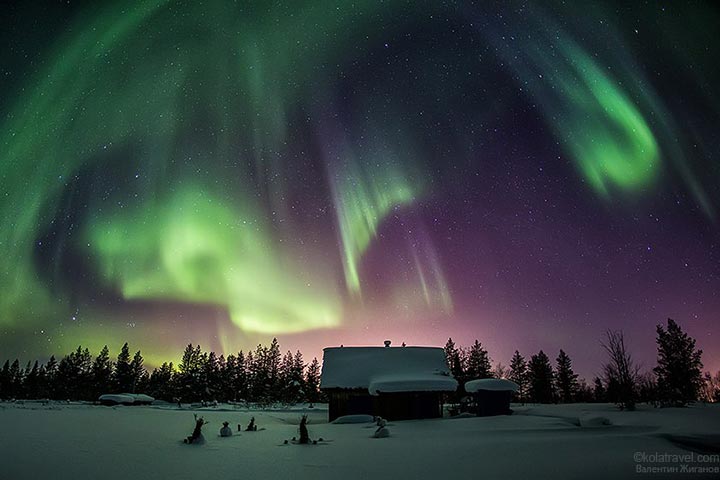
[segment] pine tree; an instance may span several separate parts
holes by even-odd
[[[25,377],[24,387],[26,398],[35,399],[41,398],[41,391],[42,387],[41,380],[41,369],[37,360],[36,360],[31,368],[26,372]]]
[[[211,352],[201,354],[201,362],[202,368],[201,379],[201,383],[200,387],[202,399],[211,400],[216,400],[218,384],[219,370],[219,363],[215,352]]]
[[[294,389],[292,384],[293,356],[291,352],[287,350],[280,363],[280,385],[281,383],[280,400],[285,404],[289,404],[293,403],[294,393]]]
[[[318,402],[320,397],[320,377],[321,369],[317,358],[313,358],[307,369],[305,377],[306,398],[308,402],[313,403]]]
[[[128,343],[126,342],[121,349],[116,361],[113,382],[117,393],[127,393],[132,392],[133,386],[133,378],[130,363],[131,360]]]
[[[445,346],[445,354],[448,367],[452,375],[460,384],[464,384],[465,374],[462,359],[461,350],[458,349],[452,339],[453,338],[449,338]]]
[[[305,375],[304,375],[306,366],[302,354],[298,349],[294,355],[291,381],[298,386],[297,387],[296,396],[294,400],[295,403],[304,401],[305,395],[305,390],[306,386],[305,381]]]
[[[165,362],[158,368],[154,369],[148,380],[148,394],[155,398],[164,400],[169,402],[174,400],[175,394],[173,387],[173,364]]]
[[[178,366],[178,373],[176,379],[176,393],[179,398],[184,401],[193,401],[200,400],[203,395],[201,378],[202,370],[202,352],[199,344],[195,348],[192,344],[188,344],[184,351],[180,364]]]
[[[525,402],[527,393],[528,374],[527,367],[527,363],[522,355],[516,350],[511,360],[510,367],[509,379],[517,384],[519,388],[517,394],[518,400],[523,403]]]
[[[19,362],[16,358],[10,366],[9,373],[9,386],[8,390],[9,398],[18,398],[21,392],[22,386],[22,372],[20,368]]]
[[[699,394],[702,383],[702,350],[695,348],[696,341],[685,333],[673,319],[668,318],[666,330],[662,325],[657,325],[658,365],[653,369],[657,377],[657,386],[662,400],[676,405],[683,406],[698,399]]]
[[[244,398],[247,402],[255,401],[257,392],[256,383],[257,371],[255,357],[252,351],[248,351],[245,356],[244,369],[246,379],[245,386],[245,394]]]
[[[230,399],[225,395],[226,387],[226,381],[225,374],[227,371],[227,361],[223,354],[222,354],[217,357],[217,369],[214,375],[211,379],[211,384],[213,385],[214,393],[214,399],[222,402],[226,402]]]
[[[57,371],[55,384],[56,388],[56,395],[63,399],[78,400],[88,400],[92,399],[91,395],[92,375],[92,356],[87,348],[83,349],[79,345],[76,351],[66,356],[59,362]]]
[[[238,400],[245,400],[248,398],[249,386],[249,381],[246,357],[243,351],[239,351],[236,362],[235,373],[233,377],[234,384],[233,389],[234,398]]]
[[[249,357],[249,361],[253,362],[249,366],[250,376],[252,380],[250,396],[250,400],[256,402],[263,404],[268,404],[268,395],[270,387],[268,357],[268,349],[259,343],[254,355]]]
[[[140,351],[137,351],[134,356],[130,364],[131,393],[141,393],[146,386],[147,378],[147,373],[144,367],[144,360]]]
[[[92,367],[93,387],[93,397],[96,398],[100,395],[111,392],[112,372],[112,363],[110,360],[108,348],[106,344],[95,359]]]
[[[25,367],[21,373],[21,382],[20,389],[19,398],[27,399],[34,398],[29,395],[28,386],[28,377],[32,370],[32,365],[31,361],[28,361]]]
[[[220,389],[221,393],[220,395],[223,401],[237,401],[236,383],[237,363],[237,357],[233,354],[229,354],[226,359],[223,366],[221,367],[220,376]]]
[[[10,364],[9,360],[6,360],[0,373],[0,399],[11,399],[10,389],[11,391],[11,385]]]
[[[561,349],[556,360],[557,364],[556,375],[557,385],[560,401],[564,403],[569,403],[573,401],[578,387],[577,379],[578,375],[573,372],[571,358]]]
[[[265,391],[265,397],[267,402],[279,401],[278,394],[282,389],[280,374],[280,365],[282,358],[282,356],[279,344],[276,338],[273,338],[270,347],[266,350],[267,354],[266,364],[267,374],[267,385]]]
[[[535,403],[551,403],[553,400],[553,380],[554,374],[549,359],[545,353],[541,350],[537,355],[533,355],[528,365],[528,373],[529,395],[531,401]]]
[[[52,354],[47,363],[43,367],[45,380],[44,385],[44,392],[43,396],[54,399],[58,398],[57,395],[56,376],[57,378],[58,362]]]
[[[471,380],[477,379],[492,378],[492,368],[488,353],[476,339],[467,355],[465,376]]]

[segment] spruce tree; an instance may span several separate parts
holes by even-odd
[[[176,395],[183,401],[190,402],[200,400],[202,391],[201,383],[202,363],[202,354],[200,344],[195,347],[191,344],[188,344],[183,353],[181,361],[178,366],[178,373],[176,377]]]
[[[321,368],[317,358],[313,358],[312,362],[308,366],[305,377],[306,398],[308,402],[313,403],[318,402],[320,398],[320,380]]]
[[[685,333],[673,319],[668,318],[666,330],[662,325],[657,325],[658,364],[654,369],[657,379],[658,392],[662,400],[676,405],[683,406],[698,399],[699,394],[702,383],[702,351],[695,348],[696,341]]]
[[[56,384],[56,379],[58,367],[58,362],[52,354],[47,363],[43,366],[44,374],[44,396],[52,399],[56,399],[57,397],[56,393],[57,389]]]
[[[0,372],[0,399],[11,399],[10,391],[11,387],[10,364],[9,360],[6,360]]]
[[[144,367],[144,360],[140,351],[137,351],[134,356],[130,364],[131,393],[142,393],[142,392],[146,386],[147,378],[147,373]]]
[[[302,402],[305,396],[304,392],[306,387],[304,374],[306,366],[301,352],[297,350],[294,356],[291,380],[297,384],[298,388],[294,402]]]
[[[8,390],[9,398],[18,398],[21,392],[22,386],[22,372],[20,368],[19,360],[16,358],[10,366],[9,373],[9,386]]]
[[[564,403],[568,403],[572,402],[577,391],[578,385],[577,379],[578,375],[573,372],[571,358],[561,349],[557,358],[556,376],[559,399]]]
[[[200,391],[202,398],[209,401],[216,400],[218,384],[219,370],[219,363],[215,352],[211,352],[202,354],[201,357],[202,370]]]
[[[551,403],[553,400],[553,370],[549,359],[545,353],[541,350],[538,354],[532,356],[528,366],[528,373],[529,395],[531,401],[535,403]]]
[[[247,400],[249,392],[248,387],[249,380],[247,368],[247,363],[246,356],[242,350],[238,354],[235,369],[235,373],[232,378],[234,383],[233,391],[234,397],[238,400]]]
[[[78,346],[77,350],[67,355],[59,362],[56,377],[56,395],[63,399],[76,400],[88,400],[92,399],[90,389],[92,382],[92,358],[87,348],[83,350],[81,346]]]
[[[465,377],[462,359],[462,355],[461,350],[457,348],[451,337],[449,338],[444,348],[448,367],[453,377],[462,385]]]
[[[280,399],[282,403],[287,404],[293,403],[292,398],[294,397],[293,392],[292,378],[293,360],[293,354],[288,350],[280,362],[279,374],[281,387],[280,392]]]
[[[111,392],[112,370],[112,363],[110,360],[108,348],[106,344],[95,359],[92,367],[93,387],[93,397],[97,398],[100,395]]]
[[[270,388],[268,354],[268,348],[258,343],[254,355],[250,357],[251,364],[249,365],[250,375],[252,379],[250,400],[256,402],[263,404],[268,404],[268,396]]]
[[[131,360],[128,343],[126,342],[121,349],[116,361],[114,375],[114,385],[117,393],[130,393],[133,388],[133,378],[130,363]]]
[[[472,346],[471,346],[467,356],[465,374],[467,379],[472,380],[476,379],[491,378],[492,376],[492,366],[487,352],[476,339]]]
[[[248,402],[255,401],[257,389],[256,387],[257,379],[257,363],[255,359],[255,356],[252,351],[248,351],[245,357],[245,362],[244,371],[246,380],[245,385],[246,394],[244,398]],[[257,349],[261,349],[259,345]]]
[[[37,360],[36,360],[31,368],[26,372],[25,376],[24,389],[26,398],[35,399],[41,398],[41,369]]]
[[[221,370],[221,390],[222,392],[221,397],[226,401],[237,401],[237,381],[236,377],[237,373],[237,357],[233,354],[229,354],[226,359],[224,365]]]
[[[176,396],[173,387],[173,364],[165,362],[158,368],[154,369],[148,380],[148,384],[147,388],[148,394],[155,398],[164,400],[170,402],[174,400]]]
[[[265,396],[268,403],[279,400],[278,394],[282,389],[280,374],[280,365],[282,358],[282,356],[279,344],[276,338],[273,338],[270,347],[266,350],[267,356],[266,360],[267,378],[267,385],[265,391]]]
[[[225,402],[230,398],[225,395],[226,387],[226,383],[225,374],[227,370],[227,361],[223,354],[222,354],[217,357],[217,369],[211,381],[212,382],[215,394],[214,399]]]
[[[516,350],[511,360],[510,367],[510,372],[508,378],[519,386],[517,394],[518,400],[524,403],[526,398],[527,392],[528,375],[527,368],[527,363],[522,355]]]

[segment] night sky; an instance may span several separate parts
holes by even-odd
[[[0,7],[0,248],[0,357],[26,360],[64,354],[81,344],[96,352],[106,343],[115,354],[126,340],[152,364],[176,359],[189,341],[227,355],[278,338],[283,348],[300,349],[311,359],[325,346],[381,343],[443,345],[450,335],[461,346],[479,338],[494,360],[507,364],[515,348],[528,356],[542,348],[553,358],[562,347],[585,377],[600,373],[602,335],[606,329],[622,329],[637,361],[649,370],[655,362],[655,325],[672,317],[699,342],[706,369],[720,369],[720,76],[717,32],[720,16],[710,2],[521,2],[317,1],[259,2],[150,0],[142,2],[21,2]]]

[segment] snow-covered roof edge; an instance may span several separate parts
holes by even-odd
[[[469,381],[465,383],[465,391],[469,393],[473,393],[480,390],[499,391],[510,391],[517,392],[519,389],[519,385],[509,380],[505,379],[488,378],[486,379],[481,379]]]

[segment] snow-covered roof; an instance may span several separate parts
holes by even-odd
[[[481,379],[469,381],[465,383],[465,392],[472,393],[480,390],[501,391],[511,391],[515,392],[519,390],[519,385],[509,380],[503,379],[488,378],[486,379]]]
[[[366,388],[373,395],[383,392],[436,391],[455,391],[458,383],[450,374],[447,364],[444,349],[435,347],[330,347],[324,349],[323,365],[321,379],[321,389],[340,388],[345,389]]]

